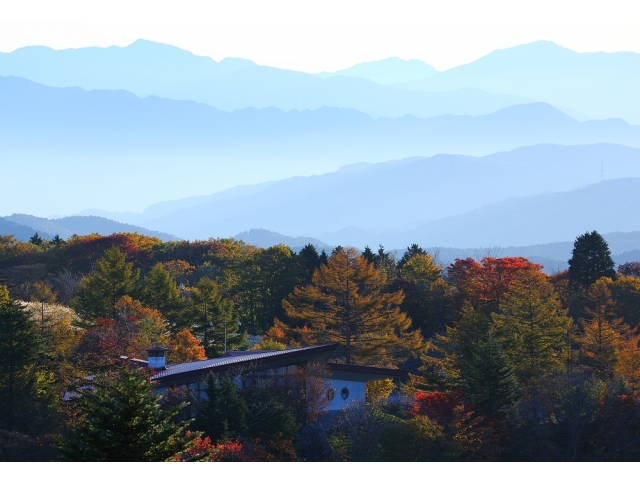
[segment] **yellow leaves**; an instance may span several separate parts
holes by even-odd
[[[175,337],[170,343],[170,351],[168,357],[170,363],[180,363],[200,360],[204,360],[207,358],[204,350],[199,341],[187,328],[178,332]]]
[[[441,273],[441,267],[434,262],[433,257],[429,254],[425,255],[421,254],[417,254],[407,261],[402,268],[400,275],[403,278],[414,283],[430,283],[440,279]]]

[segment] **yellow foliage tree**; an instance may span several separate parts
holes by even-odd
[[[168,357],[169,363],[180,363],[207,359],[204,349],[200,342],[187,328],[178,332],[175,337],[170,343],[170,351]]]
[[[338,249],[313,275],[311,284],[303,287],[296,287],[291,295],[283,301],[284,310],[289,318],[302,320],[308,324],[310,333],[320,342],[341,342],[345,363],[383,364],[395,358],[406,356],[408,350],[419,350],[422,346],[422,337],[418,331],[410,331],[412,321],[399,309],[404,297],[402,291],[383,293],[386,278],[353,248]]]

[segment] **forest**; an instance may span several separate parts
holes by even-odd
[[[615,265],[605,239],[594,230],[576,238],[568,270],[545,274],[542,266],[522,257],[502,257],[492,252],[442,265],[437,254],[412,243],[400,256],[379,247],[360,250],[347,246],[319,252],[311,243],[296,253],[284,244],[262,249],[234,239],[221,238],[204,241],[167,241],[137,234],[90,235],[44,240],[36,234],[26,243],[0,234],[0,461],[635,461],[640,453],[640,261]],[[147,346],[167,346],[169,364],[220,357],[227,350],[278,350],[333,342],[340,343],[332,362],[409,370],[408,380],[368,382],[366,403],[354,404],[331,422],[323,422],[322,398],[316,394],[320,365],[300,367],[298,388],[277,389],[267,385],[240,390],[229,376],[205,378],[208,401],[199,403],[177,388],[159,396],[146,372],[132,367],[120,357],[146,359]]]

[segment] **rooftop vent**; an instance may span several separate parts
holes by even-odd
[[[148,356],[148,367],[155,370],[160,369],[166,369],[166,359],[165,357],[166,353],[169,349],[165,347],[161,346],[151,346],[146,349]]]

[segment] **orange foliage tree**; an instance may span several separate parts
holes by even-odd
[[[200,342],[187,328],[178,332],[175,337],[170,343],[170,351],[168,356],[170,363],[180,363],[207,359],[204,349]]]

